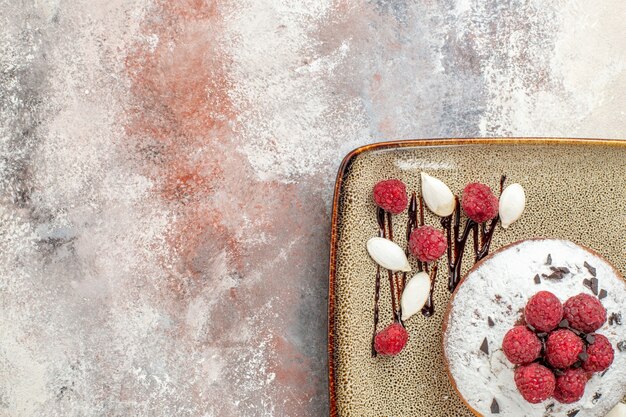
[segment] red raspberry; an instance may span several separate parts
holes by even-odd
[[[518,367],[515,371],[514,377],[516,385],[521,394],[526,401],[535,404],[539,403],[551,397],[554,393],[556,380],[554,374],[547,368],[537,363],[533,363]]]
[[[374,345],[376,352],[382,355],[396,355],[402,351],[408,340],[409,336],[407,332],[403,326],[396,322],[381,331],[375,336]]]
[[[499,201],[498,199],[487,185],[479,183],[470,183],[463,189],[462,203],[462,207],[468,217],[478,223],[482,223],[493,218],[498,214],[499,206]]]
[[[541,332],[548,332],[556,328],[562,319],[563,315],[563,308],[561,303],[555,295],[547,291],[540,291],[530,298],[525,308],[524,315],[527,324]]]
[[[564,314],[564,318],[568,320],[570,326],[585,333],[590,333],[599,329],[605,322],[607,318],[607,313],[605,309],[597,298],[588,294],[582,293],[570,298],[566,301],[563,308]]]
[[[561,403],[566,404],[573,403],[581,399],[584,394],[586,384],[588,380],[588,376],[582,369],[578,368],[579,369],[568,369],[560,376],[556,380],[556,385],[554,394],[554,398]]]
[[[570,330],[566,329],[560,329],[551,333],[548,337],[546,345],[546,358],[549,363],[556,368],[563,369],[567,368],[575,363],[578,359],[578,355],[583,352],[584,346],[582,339]]]
[[[503,350],[505,355],[512,363],[517,365],[530,363],[531,362],[538,358],[542,347],[540,340],[534,333],[525,326],[516,326],[507,332],[503,341]]]
[[[587,348],[588,359],[583,364],[583,370],[591,372],[601,372],[608,368],[612,364],[614,357],[614,350],[609,340],[604,336],[600,334],[594,334],[595,339],[594,343],[590,344]]]
[[[387,180],[381,181],[374,186],[373,193],[373,197],[376,204],[384,210],[394,214],[400,213],[407,207],[408,201],[405,184],[401,181],[396,179],[391,179]]]
[[[413,255],[423,262],[430,262],[436,260],[444,254],[447,248],[447,242],[442,232],[430,226],[423,226],[412,231],[409,241],[409,249]]]

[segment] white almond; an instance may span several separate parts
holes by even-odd
[[[506,187],[502,193],[499,202],[499,211],[502,227],[506,229],[514,222],[520,218],[525,208],[525,204],[526,200],[525,196],[525,192],[522,186],[517,182]]]
[[[431,282],[428,274],[424,272],[419,272],[412,278],[407,283],[401,297],[402,321],[406,320],[421,310],[427,301],[430,291]]]
[[[403,249],[398,245],[392,241],[381,237],[374,237],[367,241],[367,250],[372,259],[381,266],[392,271],[401,271],[406,272],[411,270],[411,267]]]
[[[455,199],[453,194],[449,187],[442,181],[423,172],[421,173],[422,185],[422,196],[427,207],[434,213],[439,216],[444,217],[451,215],[453,213],[455,206]]]
[[[622,403],[618,403],[609,413],[606,417],[626,417],[626,404]]]

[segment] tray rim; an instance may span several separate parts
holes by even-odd
[[[379,150],[412,147],[428,147],[474,145],[548,145],[561,146],[566,145],[626,148],[626,139],[572,138],[546,137],[509,137],[505,138],[491,137],[489,138],[443,138],[398,140],[373,143],[358,147],[347,154],[341,163],[336,177],[332,207],[329,266],[328,291],[328,303],[327,310],[328,314],[327,329],[328,391],[330,417],[338,417],[335,371],[335,347],[334,343],[335,319],[335,284],[338,241],[339,205],[345,175],[354,159],[362,153]]]

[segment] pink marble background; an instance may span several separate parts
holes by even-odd
[[[0,416],[310,416],[327,414],[326,349],[326,296],[330,205],[335,172],[344,154],[358,145],[398,138],[513,135],[623,137],[626,126],[626,36],[626,6],[618,0],[499,1],[467,0],[376,1],[316,0],[43,0],[35,2],[0,0]]]

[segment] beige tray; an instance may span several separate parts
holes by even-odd
[[[328,336],[330,416],[388,416],[459,417],[472,415],[453,390],[446,374],[441,341],[442,320],[449,297],[446,268],[440,268],[435,293],[436,314],[429,318],[418,316],[407,322],[410,339],[404,351],[395,358],[371,358],[375,266],[366,253],[365,242],[378,231],[370,190],[378,180],[397,177],[406,183],[408,192],[419,190],[419,172],[423,170],[444,180],[457,195],[466,183],[476,181],[488,183],[495,191],[501,174],[506,174],[509,182],[519,182],[526,188],[527,206],[523,218],[507,230],[497,229],[493,239],[492,250],[517,240],[535,237],[551,237],[568,239],[596,249],[624,274],[626,266],[626,141],[555,139],[537,139],[472,139],[422,140],[382,143],[359,148],[348,155],[341,166],[336,184],[333,211],[329,283],[329,332]],[[390,292],[387,280],[382,279],[379,330],[391,322]],[[407,211],[394,217],[394,238],[402,247],[405,243]],[[437,225],[439,220],[427,212],[426,224]],[[470,256],[465,256],[464,272],[471,266]]]

